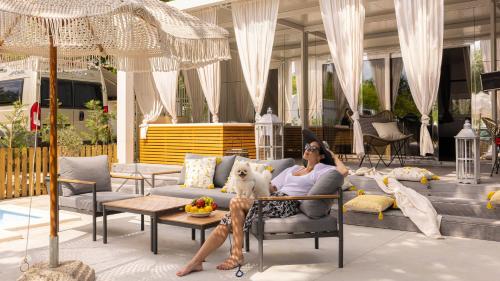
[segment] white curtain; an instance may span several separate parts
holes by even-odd
[[[198,74],[201,86],[207,102],[208,107],[212,115],[212,121],[218,124],[219,120],[219,111],[221,92],[221,83],[220,62],[216,62],[197,69]],[[205,9],[195,15],[200,19],[211,24],[217,24],[217,16],[216,7]]]
[[[302,62],[298,59],[287,61],[286,65],[285,82],[285,120],[284,118],[286,124],[291,124],[299,120],[299,105],[298,105],[300,93],[298,92],[300,91],[298,81],[299,78],[297,72],[298,70],[300,73],[300,63]],[[295,96],[293,94],[293,85],[292,80],[295,75],[296,87],[297,92]]]
[[[153,122],[157,120],[163,111],[163,107],[160,99],[155,87],[153,79],[151,73],[134,73],[134,91],[138,106],[143,116],[142,124],[140,126],[140,138],[145,139],[147,134],[148,124]]]
[[[178,71],[172,71],[168,72],[152,72],[152,74],[157,91],[164,107],[170,116],[173,124],[177,123],[177,102],[176,102],[178,83]]]
[[[434,153],[433,143],[427,127],[430,121],[429,115],[437,96],[440,78],[443,47],[444,9],[444,5],[443,0],[394,0],[400,45],[403,60],[409,84],[414,101],[419,111],[422,115],[421,119],[420,140],[420,154],[423,156]]]
[[[232,2],[232,15],[236,40],[243,73],[247,87],[255,109],[256,119],[260,118],[259,114],[262,110],[265,93],[274,38],[276,24],[279,4],[279,0],[251,0],[249,1]]]
[[[385,92],[385,61],[382,59],[375,59],[373,60],[369,60],[369,61],[373,76],[373,81],[375,88],[376,88],[380,106],[380,109],[385,110],[389,110],[391,105],[386,103]]]
[[[396,58],[391,60],[392,62],[391,72],[392,82],[391,94],[392,102],[392,106],[393,108],[396,103],[397,97],[398,96],[399,88],[401,77],[403,73],[403,62],[401,58]]]
[[[186,92],[190,101],[191,106],[191,110],[192,122],[197,123],[206,122],[207,118],[204,109],[204,104],[205,98],[200,83],[197,72],[194,68],[189,70],[184,70],[183,73],[184,81],[186,89]]]
[[[322,68],[322,64],[323,60],[315,56],[314,57],[310,56],[308,66],[309,69],[308,74],[308,81],[309,79],[308,88],[308,120],[309,120],[308,124],[312,126],[317,126],[321,124],[322,114],[322,106],[323,97],[322,99],[323,88],[322,81],[323,77]]]
[[[359,121],[358,103],[361,81],[363,58],[363,49],[365,10],[362,0],[320,0],[321,13],[324,25],[330,51],[339,80],[349,105],[353,113],[353,151],[359,156],[364,155],[363,137]]]

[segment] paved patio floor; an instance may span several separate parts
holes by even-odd
[[[256,241],[252,239],[250,253],[245,254],[247,263],[243,268],[245,275],[240,280],[382,280],[458,280],[491,281],[500,275],[500,243],[468,239],[448,238],[441,240],[433,240],[416,233],[351,226],[345,226],[345,268],[337,269],[337,238],[325,238],[320,240],[320,249],[315,251],[313,239],[299,240],[268,241],[264,244],[266,271],[259,274],[256,269],[257,257]],[[218,271],[214,267],[228,255],[229,243],[227,242],[207,260],[202,273],[195,273],[181,279],[175,276],[175,272],[191,257],[198,247],[198,242],[190,240],[190,230],[171,226],[159,225],[159,254],[155,256],[149,252],[149,231],[139,232],[139,221],[137,216],[126,214],[110,216],[109,227],[109,243],[103,246],[101,236],[96,243],[91,241],[91,216],[82,215],[80,220],[68,222],[61,225],[60,240],[61,260],[80,259],[92,266],[96,271],[98,280],[224,280],[239,279],[234,276],[235,271]],[[20,275],[19,264],[23,256],[26,239],[25,233],[23,239],[0,243],[0,280],[14,280]],[[48,259],[48,227],[32,228],[30,236],[29,253],[31,264]],[[33,208],[48,210],[48,196],[34,197]],[[6,200],[0,203],[27,206],[29,199]],[[100,234],[101,226],[100,220],[98,224]]]

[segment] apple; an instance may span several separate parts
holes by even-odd
[[[211,206],[213,210],[216,210],[218,206],[217,205],[215,202],[212,202]]]
[[[196,206],[199,208],[203,208],[205,206],[205,202],[204,200],[200,198],[200,200],[199,198],[196,202]]]

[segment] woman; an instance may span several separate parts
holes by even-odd
[[[310,130],[303,130],[304,139],[306,143],[303,158],[306,162],[305,166],[296,165],[285,170],[271,181],[271,196],[302,196],[307,195],[309,191],[320,176],[330,170],[335,169],[345,177],[349,171],[338,157],[325,147],[321,141]],[[244,231],[248,229],[257,215],[255,206],[252,199],[242,198],[233,198],[230,203],[230,210],[229,215],[222,219],[221,224],[215,228],[203,245],[192,259],[184,268],[177,272],[177,276],[183,276],[193,272],[203,270],[202,263],[206,257],[222,245],[232,230],[233,240],[230,257],[216,267],[220,270],[229,270],[237,267],[243,263],[243,249],[242,251]],[[294,215],[299,212],[299,201],[268,201],[263,208],[263,213],[265,217],[286,217]]]

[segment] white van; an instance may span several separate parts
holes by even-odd
[[[11,113],[13,108],[12,104],[16,101],[21,100],[25,108],[29,121],[28,127],[33,131],[40,128],[40,124],[44,125],[48,122],[49,106],[49,84],[48,73],[25,70],[18,70],[0,69],[0,122],[5,122],[7,114]],[[101,73],[99,70],[86,70],[88,71],[68,72],[64,72],[58,73],[58,81],[57,85],[58,89],[59,112],[67,117],[68,123],[74,125],[78,132],[86,130],[85,125],[85,120],[89,111],[85,108],[85,103],[93,99],[100,100],[104,110],[108,111],[108,101],[107,88],[110,87],[109,92],[116,93],[116,89],[111,88],[116,87],[116,83],[105,83],[103,88]],[[107,77],[113,78],[113,74],[107,73]]]

